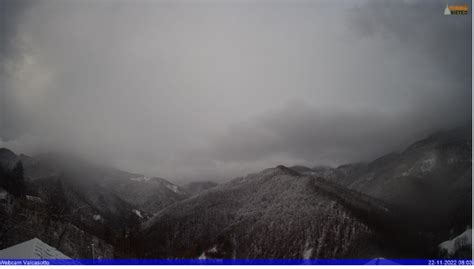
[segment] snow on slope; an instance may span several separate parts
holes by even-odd
[[[356,247],[361,248],[360,242],[377,233],[363,220],[358,218],[355,212],[369,212],[379,215],[378,207],[347,189],[342,190],[339,185],[309,176],[305,176],[284,166],[277,166],[242,178],[238,178],[183,201],[170,206],[159,212],[149,221],[142,224],[141,238],[146,257],[241,258],[268,258],[272,257],[301,259],[302,257],[313,258],[323,258],[342,257],[356,251]],[[363,247],[372,244],[363,242]]]
[[[445,241],[438,245],[441,250],[445,250],[448,254],[449,255],[453,255],[459,249],[465,246],[472,246],[472,229],[469,228],[464,232],[458,236],[450,240]]]
[[[177,186],[173,184],[166,184],[166,187],[175,193],[179,194],[183,194],[185,193],[181,191],[178,186]]]
[[[139,210],[135,209],[131,210],[140,218],[143,218],[143,216]]]
[[[141,177],[134,177],[129,179],[133,181],[144,182],[145,180],[145,182],[150,180],[151,178],[152,177],[145,176]]]
[[[308,244],[306,244],[305,249],[303,255],[303,259],[310,259],[313,251],[313,249],[311,246],[309,249]]]

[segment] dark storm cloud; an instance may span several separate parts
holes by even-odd
[[[464,124],[471,119],[471,16],[443,16],[445,1],[367,1],[356,4],[351,1],[258,1],[150,1],[126,2],[103,1],[48,1],[2,2],[1,32],[4,42],[1,47],[3,120],[0,135],[0,145],[29,154],[44,149],[67,149],[85,155],[108,160],[126,170],[183,181],[208,179],[223,180],[280,164],[329,165],[368,160],[392,151],[398,151],[432,131]]]
[[[252,122],[235,125],[225,134],[217,137],[211,147],[211,156],[216,160],[231,162],[239,162],[250,163],[265,160],[271,160],[268,166],[289,160],[286,164],[325,165],[337,166],[346,163],[370,160],[393,151],[402,150],[411,143],[437,131],[467,124],[467,121],[462,119],[462,115],[447,114],[435,104],[422,106],[419,111],[408,111],[395,114],[380,111],[359,109],[354,111],[341,109],[335,111],[318,109],[303,103],[290,103],[286,108],[278,111],[273,111]]]
[[[387,98],[380,98],[381,102],[390,102],[390,92],[401,92],[392,99],[393,105],[400,105],[401,109],[397,111],[378,107],[375,103],[364,108],[351,110],[351,104],[339,109],[321,109],[316,106],[312,107],[305,102],[291,103],[284,109],[270,112],[256,120],[235,125],[226,133],[216,138],[211,150],[214,159],[232,162],[253,162],[272,159],[271,156],[285,156],[279,160],[292,160],[308,165],[321,164],[338,165],[349,162],[366,161],[387,153],[401,150],[411,143],[441,129],[447,129],[462,125],[470,125],[471,119],[471,16],[443,16],[442,12],[446,4],[444,1],[370,1],[364,4],[356,6],[348,18],[350,28],[359,39],[367,39],[374,43],[381,42],[384,53],[374,51],[359,68],[370,66],[372,60],[384,62],[380,65],[386,84],[379,88],[373,89],[372,94],[382,93],[387,94]],[[402,65],[397,68],[390,68],[397,57],[403,58]],[[391,83],[389,77],[395,77],[395,83]],[[411,74],[405,76],[403,69]],[[274,160],[267,165],[276,164]]]
[[[0,2],[0,81],[0,138],[10,138],[15,136],[13,122],[12,123],[14,115],[10,110],[14,108],[6,101],[10,99],[8,95],[11,94],[7,90],[9,86],[6,71],[6,62],[11,60],[12,57],[17,57],[21,49],[21,45],[17,37],[17,27],[21,20],[23,12],[27,9],[31,2],[26,0],[20,0],[16,1],[12,0],[5,0]]]
[[[0,45],[0,54],[2,61],[6,55],[13,53],[16,46],[15,39],[17,26],[21,20],[22,12],[31,4],[30,1],[14,0],[5,0],[0,3],[0,34],[2,37]]]
[[[445,70],[447,77],[465,81],[471,79],[471,24],[472,16],[440,16],[440,9],[444,10],[447,4],[459,4],[466,3],[471,9],[471,1],[461,1],[454,3],[442,0],[430,1],[417,1],[371,1],[355,8],[355,14],[351,18],[355,31],[359,32],[362,37],[370,37],[379,36],[390,39],[414,52],[432,60],[434,64]]]

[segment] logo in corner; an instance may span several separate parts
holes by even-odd
[[[465,2],[464,4],[454,5],[448,5],[447,3],[444,11],[444,15],[467,15],[469,7],[468,6]]]

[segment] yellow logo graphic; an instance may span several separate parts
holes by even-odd
[[[467,15],[468,13],[468,9],[469,9],[467,4],[453,5],[449,5],[447,4],[445,9],[444,11],[444,15]]]

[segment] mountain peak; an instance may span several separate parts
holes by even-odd
[[[12,151],[6,148],[0,148],[0,158],[15,158],[16,156],[16,154]]]
[[[302,175],[298,172],[283,165],[279,165],[272,169],[279,172],[295,176],[299,176]]]
[[[443,145],[461,143],[470,143],[472,134],[471,129],[465,126],[461,126],[453,129],[447,130],[441,130],[436,132],[429,136],[424,139],[418,141],[408,147],[405,151],[409,151],[418,150],[427,147],[432,147],[438,145]]]
[[[2,167],[4,168],[11,169],[13,165],[17,162],[18,158],[18,156],[12,151],[6,148],[0,148],[0,168]]]

